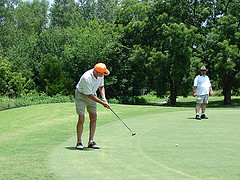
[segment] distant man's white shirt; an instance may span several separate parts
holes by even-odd
[[[208,76],[207,75],[203,76],[199,75],[197,77],[196,75],[194,82],[194,86],[197,86],[196,93],[196,95],[202,95],[209,94],[209,89],[211,86],[210,80]]]
[[[104,76],[102,77],[95,78],[93,74],[93,70],[95,69],[91,69],[87,71],[81,76],[79,83],[78,81],[78,83],[76,87],[80,93],[82,93],[86,95],[91,95],[92,93],[92,95],[96,94],[96,92],[100,86],[101,87],[104,86]]]

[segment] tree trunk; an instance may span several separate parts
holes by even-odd
[[[176,94],[176,90],[173,88],[173,89],[169,91],[171,91],[170,94],[170,102],[169,100],[170,104],[171,105],[175,105],[176,103],[176,99],[177,95]]]
[[[231,103],[231,85],[227,86],[226,85],[223,89],[224,101],[224,105],[230,105]]]
[[[176,100],[177,92],[175,87],[174,86],[174,81],[172,79],[170,74],[168,74],[168,78],[170,86],[170,94],[169,101],[170,105],[175,105],[176,104]]]
[[[173,81],[170,81],[170,94],[169,101],[170,105],[175,105],[176,103],[177,91],[175,87],[174,86]]]
[[[231,80],[228,75],[228,73],[226,73],[225,76],[224,85],[222,94],[224,95],[224,105],[230,105],[231,103],[231,93],[232,85]]]

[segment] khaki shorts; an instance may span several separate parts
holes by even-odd
[[[204,95],[197,95],[197,97],[196,102],[200,104],[201,104],[203,103],[208,104],[209,96],[208,94]]]
[[[76,88],[75,92],[75,96],[76,110],[77,114],[82,115],[86,114],[85,113],[85,107],[87,107],[87,111],[90,113],[96,113],[97,111],[97,106],[96,102],[92,100],[86,95],[82,93],[80,93]]]

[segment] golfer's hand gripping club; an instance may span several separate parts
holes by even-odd
[[[136,135],[137,134],[133,132],[126,124],[113,110],[109,105],[109,108],[118,118],[129,130],[132,134],[132,136]]]

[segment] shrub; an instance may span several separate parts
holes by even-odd
[[[64,96],[60,94],[58,94],[54,96],[47,96],[46,94],[42,94],[34,93],[36,94],[24,95],[18,98],[11,98],[4,96],[5,97],[0,97],[0,111],[13,108],[21,107],[38,104],[59,103],[70,102],[71,102],[75,101],[73,96]]]

